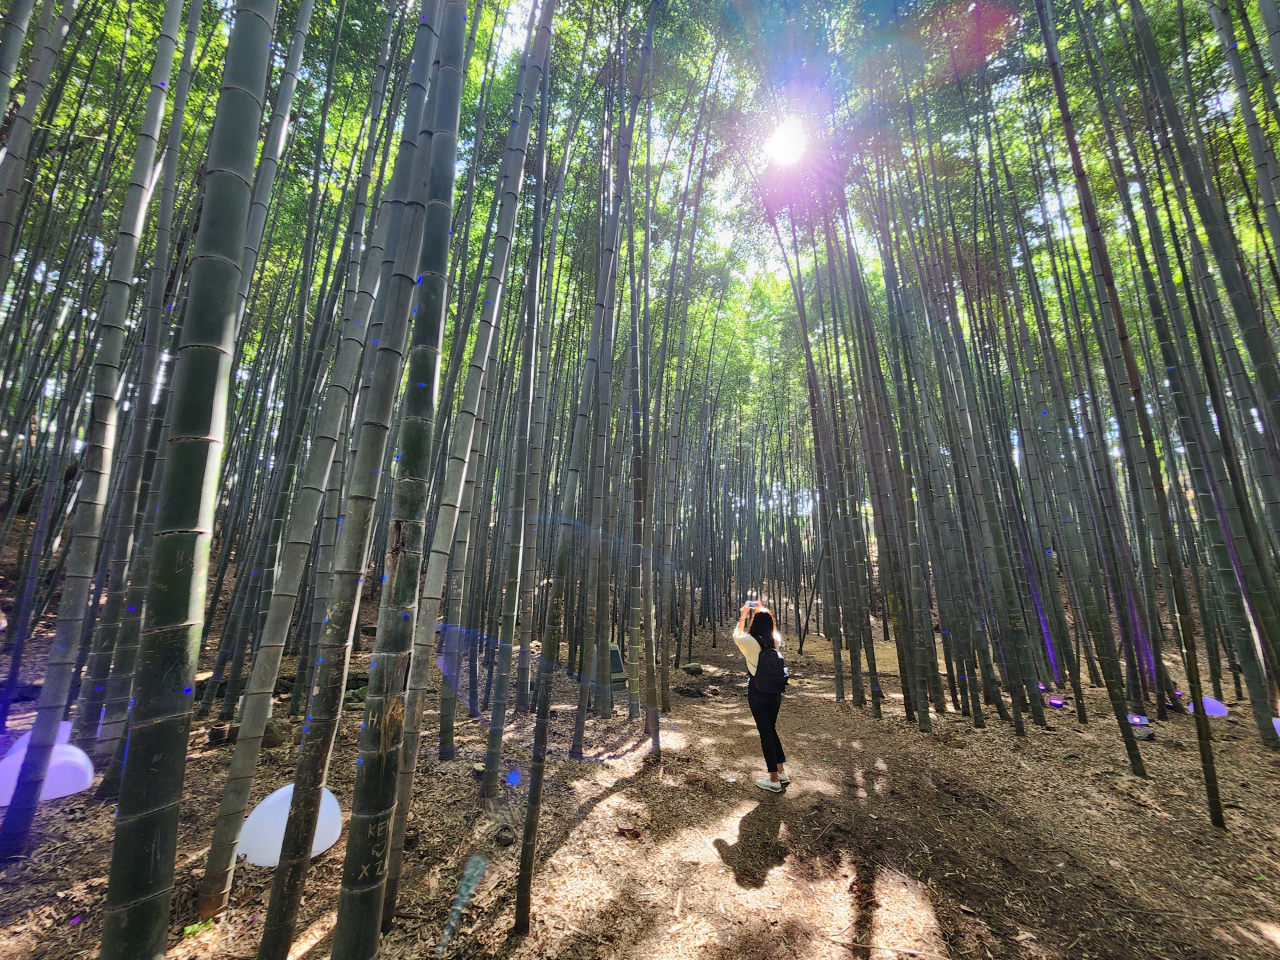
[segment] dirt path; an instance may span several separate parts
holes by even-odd
[[[699,642],[702,676],[674,675],[673,710],[663,721],[663,760],[655,764],[625,717],[590,722],[588,760],[578,764],[557,753],[569,744],[576,686],[559,676],[531,934],[510,937],[531,725],[522,716],[508,730],[508,795],[488,811],[479,802],[472,764],[483,757],[484,726],[464,723],[455,761],[423,760],[412,816],[400,918],[382,948],[385,958],[435,955],[467,860],[481,857],[484,875],[461,911],[447,956],[523,958],[823,958],[1239,958],[1280,957],[1280,827],[1275,801],[1280,765],[1233,716],[1215,730],[1230,832],[1213,831],[1202,811],[1193,729],[1186,717],[1159,725],[1156,741],[1142,745],[1153,780],[1132,778],[1100,697],[1088,699],[1094,722],[1080,727],[1069,710],[1021,740],[995,719],[982,731],[955,714],[937,718],[930,736],[905,723],[894,676],[885,673],[885,719],[834,701],[830,652],[811,644],[805,657],[789,657],[796,675],[779,719],[794,784],[782,795],[766,794],[752,783],[764,768],[745,696],[745,673],[736,651]],[[110,810],[70,797],[41,809],[42,855],[0,873],[7,901],[0,909],[0,957],[94,957],[110,841]],[[240,866],[230,908],[216,922],[193,929],[192,905],[228,753],[204,744],[202,725],[193,734],[173,921],[172,957],[253,957],[272,871]],[[326,958],[344,842],[314,860],[294,958]],[[332,790],[349,810],[352,738],[345,724],[332,765]],[[291,777],[292,749],[269,750],[253,802]]]

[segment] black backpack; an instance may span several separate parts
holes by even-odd
[[[775,648],[762,648],[759,655],[757,667],[754,677],[755,686],[758,692],[766,694],[781,694],[785,691],[789,678],[788,671],[784,660]]]

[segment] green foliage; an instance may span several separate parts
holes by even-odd
[[[205,931],[213,928],[214,924],[214,917],[208,919],[184,926],[183,931],[183,938],[193,937]]]

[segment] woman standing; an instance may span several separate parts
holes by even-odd
[[[755,780],[757,787],[772,792],[780,792],[791,781],[784,768],[786,757],[776,731],[776,723],[782,700],[782,692],[767,692],[758,688],[756,676],[763,650],[771,651],[766,656],[777,658],[781,640],[771,612],[757,602],[748,602],[742,607],[740,619],[733,632],[733,640],[744,656],[750,677],[748,685],[748,702],[758,730],[769,776]]]

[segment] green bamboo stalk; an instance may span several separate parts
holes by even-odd
[[[190,309],[175,365],[167,467],[160,491],[147,599],[147,625],[142,634],[127,757],[124,762],[104,920],[102,956],[109,959],[160,955],[165,951],[195,664],[203,615],[214,509],[225,427],[239,258],[247,220],[252,172],[276,10],[275,0],[242,0],[232,27],[205,172],[205,214],[197,235],[190,275]]]
[[[116,440],[119,382],[126,336],[125,322],[147,206],[155,184],[153,169],[182,9],[181,0],[167,0],[150,77],[150,87],[117,236],[111,271],[99,316],[102,332],[94,360],[93,398],[85,464],[56,629],[32,735],[10,806],[0,827],[0,860],[18,855],[25,847],[73,678],[73,670],[88,608],[89,592],[94,575]],[[79,722],[82,742],[90,721],[96,731],[98,718],[96,708],[92,717]],[[126,495],[127,525],[131,527],[136,494]],[[100,686],[106,674],[107,660],[92,676],[92,684]],[[95,708],[101,704],[101,696],[88,697],[87,707]]]

